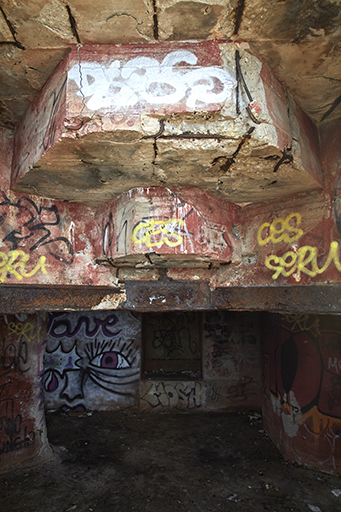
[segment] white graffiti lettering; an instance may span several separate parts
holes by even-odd
[[[202,67],[194,67],[198,60],[194,53],[187,50],[179,50],[167,54],[161,63],[154,58],[146,57],[140,57],[134,58],[125,63],[119,60],[115,60],[108,65],[92,62],[83,62],[79,65],[75,64],[69,72],[69,78],[75,81],[79,89],[77,95],[87,99],[86,104],[88,109],[93,111],[106,109],[123,110],[138,104],[163,105],[175,105],[180,102],[185,101],[187,108],[193,110],[211,104],[220,103],[230,99],[236,82],[229,73],[218,66]]]
[[[334,369],[336,373],[339,373],[339,370],[341,373],[341,360],[339,360],[335,357],[333,361],[331,357],[329,357],[328,360],[328,370],[332,370]]]

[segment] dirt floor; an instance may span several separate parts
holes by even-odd
[[[260,415],[256,413],[210,414],[146,414],[127,412],[110,412],[79,416],[68,416],[55,413],[47,415],[49,438],[57,453],[53,460],[39,467],[0,476],[0,512],[118,512],[135,511],[168,512],[179,511],[186,512],[231,511],[242,512],[272,511],[341,512],[341,478],[313,471],[284,461],[263,430]]]

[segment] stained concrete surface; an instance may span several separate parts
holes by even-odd
[[[264,431],[259,413],[201,414],[147,414],[128,412],[107,412],[81,416],[67,416],[52,412],[47,418],[49,437],[55,448],[54,460],[29,470],[25,469],[0,476],[0,510],[8,512],[107,512],[139,511],[162,512],[257,511],[280,511],[335,512],[341,510],[341,495],[337,492],[341,487],[340,477],[325,474],[292,464],[282,458]]]

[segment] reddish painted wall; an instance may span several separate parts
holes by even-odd
[[[224,244],[232,254],[232,264],[218,268],[205,269],[191,268],[169,268],[166,275],[172,279],[209,281],[211,287],[259,285],[288,285],[325,284],[340,283],[341,271],[339,242],[340,238],[340,170],[338,140],[338,124],[321,132],[326,191],[318,191],[284,198],[280,201],[246,205],[238,209],[226,203],[227,216],[221,215],[224,209],[218,205],[222,202],[195,188],[176,190],[176,195],[199,210],[193,225],[194,213],[185,220],[192,229],[179,235],[187,244],[166,248],[177,256],[180,267],[183,259],[189,267],[204,255],[213,254],[215,260],[229,260]],[[127,256],[140,252],[142,256],[158,249],[134,242],[134,229],[141,218],[134,214],[136,193],[122,195],[115,202],[124,204],[127,215],[115,224],[115,209],[110,202],[97,210],[80,204],[56,201],[13,192],[9,189],[13,139],[8,131],[0,130],[3,147],[0,162],[1,190],[0,195],[1,237],[0,283],[12,284],[91,285],[115,285],[115,279],[107,267],[96,264],[96,258],[108,257],[108,246],[114,248],[126,236]],[[159,279],[159,273],[131,267],[128,271],[118,270],[119,279]],[[156,201],[152,213],[153,220],[167,220],[164,205]],[[173,190],[156,187],[156,198],[172,198]],[[145,201],[149,201],[149,188],[138,189]],[[221,254],[215,249],[223,239]],[[120,246],[117,255],[126,257]],[[113,211],[113,226],[108,220]],[[223,240],[224,225],[228,232]]]
[[[290,315],[264,315],[263,374],[264,393],[263,398],[263,418],[265,428],[285,458],[326,471],[333,471],[341,473],[341,318],[337,316],[320,316],[297,314]]]

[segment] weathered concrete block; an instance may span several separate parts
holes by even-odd
[[[24,52],[18,47],[5,45],[0,50],[0,63],[1,103],[0,124],[8,128],[15,129],[41,89],[43,88],[48,76],[50,76],[68,52],[69,48],[33,49],[27,48]],[[12,73],[15,68],[15,74]]]
[[[233,235],[233,225],[238,207],[209,195],[199,189],[192,188],[172,189],[157,187],[135,188],[102,206],[97,210],[95,218],[98,224],[98,236],[94,244],[97,250],[97,262],[107,263],[111,266],[144,268],[153,267],[210,267],[228,263],[238,258],[238,242]]]
[[[152,41],[154,29],[153,22],[153,11],[152,2],[145,0],[121,0],[113,2],[112,0],[99,0],[99,2],[84,2],[80,0],[69,0],[68,4],[70,8],[77,25],[77,33],[82,44],[94,43],[105,44],[135,42]]]
[[[13,469],[24,464],[31,464],[39,455],[41,460],[45,457],[51,456],[47,441],[44,413],[44,395],[42,378],[43,374],[43,361],[45,346],[46,324],[39,315],[17,315],[0,318],[1,343],[0,348],[0,470],[6,470]]]
[[[37,0],[33,2],[12,2],[9,0],[4,0],[2,7],[15,30],[16,37],[23,47],[44,48],[66,46],[76,42],[70,24],[68,11],[66,5],[55,0],[48,2],[44,0]]]
[[[282,87],[249,49],[248,45],[208,41],[200,43],[160,43],[156,45],[88,46],[74,48],[47,83],[24,117],[17,130],[13,164],[12,185],[15,190],[93,205],[98,205],[134,187],[145,186],[196,186],[221,197],[236,202],[260,201],[320,187],[319,176],[309,159],[300,159],[300,166],[295,163],[296,153],[291,153],[292,137],[287,100]]]

